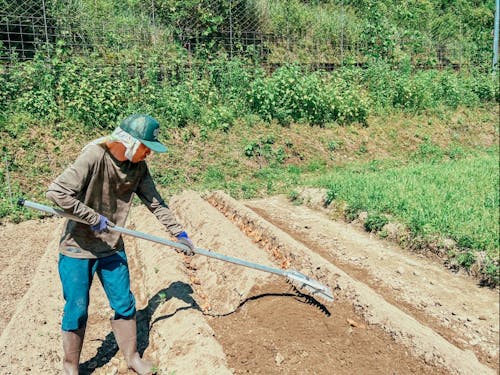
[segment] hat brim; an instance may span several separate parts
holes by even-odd
[[[160,153],[164,153],[168,151],[168,149],[166,146],[159,142],[156,142],[144,140],[140,140],[141,144],[142,143],[153,151],[156,152]]]

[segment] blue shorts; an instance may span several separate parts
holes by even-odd
[[[130,289],[130,282],[127,258],[124,249],[110,256],[96,259],[87,259],[73,258],[60,254],[58,267],[65,303],[62,321],[62,330],[67,331],[76,330],[85,327],[88,319],[89,291],[96,271],[104,289],[111,307],[115,312],[115,319],[128,319],[134,316],[136,312],[135,299]]]

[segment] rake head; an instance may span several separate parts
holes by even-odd
[[[332,289],[328,287],[309,277],[295,270],[287,270],[286,273],[287,280],[294,286],[298,289],[308,294],[312,297],[321,300],[326,303],[332,303],[334,300]]]

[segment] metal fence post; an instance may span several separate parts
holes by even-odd
[[[49,42],[48,32],[47,19],[47,14],[46,9],[45,0],[42,0],[42,8],[44,24],[45,40],[45,41],[48,46]]]
[[[156,32],[157,32],[156,28],[155,11],[155,4],[154,0],[151,0],[151,4],[152,20],[152,28],[153,30],[152,35],[152,39],[153,45],[156,45],[157,43],[157,37]]]
[[[232,59],[233,55],[233,28],[232,9],[232,0],[230,0],[229,3],[229,19],[230,25],[229,34],[230,52],[230,59]]]
[[[343,66],[344,64],[344,4],[343,0],[342,0],[341,5],[341,33],[340,42],[341,54],[340,65]]]
[[[495,13],[494,30],[493,55],[493,59],[492,68],[494,72],[496,72],[498,68],[498,62],[499,40],[499,27],[500,19],[499,21],[500,15],[500,0],[496,0],[496,8]]]

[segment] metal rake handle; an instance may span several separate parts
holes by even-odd
[[[195,253],[219,260],[254,269],[286,277],[295,285],[301,288],[305,288],[314,296],[318,296],[329,302],[333,302],[333,295],[331,289],[324,285],[295,270],[284,270],[250,262],[237,258],[217,253],[210,250],[199,248],[194,248]],[[108,226],[108,230],[168,246],[176,248],[183,251],[188,249],[185,245],[156,236],[114,225],[115,226]],[[82,223],[89,225],[87,222],[73,215],[51,207],[27,200],[19,199],[18,205],[30,208],[53,215],[64,217]]]

